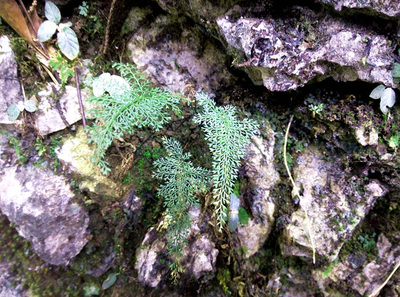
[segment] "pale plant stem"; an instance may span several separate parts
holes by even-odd
[[[382,285],[375,290],[373,292],[369,297],[374,297],[378,295],[379,293],[386,285],[391,278],[400,266],[400,260],[396,265],[392,272],[391,273]]]
[[[293,115],[292,115],[288,124],[285,135],[284,142],[284,146],[283,151],[285,168],[286,168],[288,175],[293,187],[294,193],[299,199],[301,202],[301,197],[298,188],[295,183],[290,172],[289,167],[287,163],[286,150],[287,152],[287,143],[289,131],[293,119]],[[307,232],[308,230],[309,235],[313,253],[313,264],[315,264],[315,248],[314,239],[312,235],[310,219],[309,218],[306,207],[300,203],[301,206],[305,214],[306,218]]]

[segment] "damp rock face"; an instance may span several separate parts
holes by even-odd
[[[188,237],[188,244],[184,247],[182,259],[180,261],[184,274],[181,279],[191,281],[200,279],[202,277],[206,279],[211,279],[215,276],[216,266],[216,260],[219,252],[217,250],[209,232],[204,231],[209,228],[206,223],[209,219],[206,215],[200,223],[201,215],[199,206],[190,208],[191,226]],[[136,254],[137,262],[135,268],[138,272],[138,279],[144,285],[155,288],[160,285],[162,281],[169,272],[168,267],[168,263],[173,260],[168,257],[166,236],[165,232],[161,231],[162,228],[160,224],[157,229],[153,227],[147,232],[143,241]]]
[[[400,5],[399,1],[395,0],[383,0],[385,1],[378,0],[364,1],[342,0],[317,0],[320,2],[334,6],[335,9],[339,11],[346,8],[351,9],[364,9],[372,14],[380,13],[386,15],[390,17],[396,17],[400,16]]]
[[[65,170],[71,173],[78,181],[80,189],[86,190],[92,193],[100,195],[106,195],[112,197],[120,197],[123,191],[121,193],[121,186],[100,172],[99,168],[92,163],[90,159],[93,154],[94,146],[88,143],[88,139],[83,127],[79,127],[75,135],[71,135],[63,139],[60,149],[56,152],[57,156],[63,165]]]
[[[151,10],[141,9],[135,9],[131,12],[129,28],[134,32],[132,38],[127,47],[131,61],[141,69],[161,87],[165,87],[174,92],[183,92],[188,89],[188,84],[192,84],[198,88],[208,91],[215,90],[232,84],[235,80],[225,66],[226,60],[223,52],[219,50],[209,40],[204,38],[203,32],[197,27],[187,22],[186,23],[184,18],[175,17],[173,18],[160,15],[150,24],[143,23],[141,20],[151,13]]]
[[[0,186],[2,190],[0,194],[0,211],[7,216],[9,220],[15,224],[20,235],[30,241],[35,252],[45,261],[54,265],[65,265],[78,254],[88,241],[88,235],[86,231],[89,221],[88,215],[82,207],[73,202],[75,196],[72,192],[68,183],[62,176],[58,176],[48,169],[35,168],[31,165],[17,166],[2,168]]]
[[[252,217],[247,224],[243,226],[239,224],[236,234],[237,238],[237,248],[244,248],[243,259],[248,258],[255,254],[263,245],[271,231],[275,221],[274,214],[276,210],[275,202],[271,196],[271,192],[278,181],[279,177],[273,162],[274,154],[273,150],[275,143],[274,133],[268,124],[266,138],[257,137],[253,137],[252,142],[247,150],[246,165],[246,172],[249,178],[249,181],[253,190],[250,204]]]
[[[36,122],[36,126],[40,134],[44,136],[64,129],[74,124],[82,119],[79,106],[76,87],[70,86],[66,86],[64,91],[61,94],[61,89],[53,83],[49,83],[46,90],[42,90],[38,94],[40,102],[38,114]],[[81,90],[82,100],[84,104],[84,108],[88,110],[89,106],[86,99],[91,96],[91,91],[87,88]]]
[[[301,190],[300,209],[294,212],[291,217],[291,223],[286,226],[282,246],[283,254],[310,257],[312,248],[308,230],[306,216],[304,210],[307,211],[315,246],[316,254],[324,257],[332,261],[337,257],[343,245],[352,235],[356,227],[365,216],[374,204],[377,198],[385,196],[389,190],[377,180],[369,180],[366,185],[360,184],[357,176],[348,175],[342,168],[340,161],[333,158],[328,161],[318,150],[311,146],[297,158],[294,168],[294,177],[296,185]]]
[[[315,270],[313,273],[313,277],[319,280],[319,288],[328,296],[333,283],[339,288],[341,287],[340,283],[345,283],[361,296],[369,296],[384,283],[386,278],[400,259],[398,255],[400,249],[396,244],[392,244],[386,236],[382,234],[378,238],[376,243],[377,255],[371,262],[365,261],[366,256],[362,257],[357,257],[353,255],[347,256],[347,261],[343,261],[336,263],[332,263],[330,271],[323,276],[323,272],[320,270]]]
[[[256,85],[263,85],[271,91],[285,91],[298,88],[312,81],[318,81],[330,77],[338,81],[351,81],[360,80],[375,83],[381,83],[389,87],[394,86],[391,70],[393,58],[394,45],[389,42],[388,38],[360,25],[352,24],[342,19],[322,14],[317,15],[307,8],[294,7],[285,20],[270,18],[266,19],[241,17],[231,19],[229,15],[219,18],[217,22],[221,33],[232,50],[244,57],[242,62],[235,65],[245,70]]]
[[[12,122],[8,120],[7,109],[10,105],[15,104],[22,99],[21,88],[17,72],[17,65],[15,61],[14,52],[12,51],[10,41],[8,37],[4,36],[0,36],[0,101],[0,124],[12,124]]]

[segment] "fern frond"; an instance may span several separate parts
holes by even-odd
[[[217,107],[214,101],[207,94],[201,93],[196,95],[196,99],[203,108],[203,111],[194,117],[194,122],[202,125],[205,133],[205,138],[208,142],[212,155],[213,191],[214,203],[217,215],[217,220],[220,232],[227,217],[227,211],[230,200],[230,196],[233,192],[234,185],[241,159],[245,156],[246,149],[250,142],[252,136],[256,134],[258,127],[256,121],[246,118],[240,121],[236,115],[237,109],[232,106]]]
[[[147,80],[131,65],[116,63],[112,66],[119,70],[125,80],[130,83],[130,89],[125,88],[121,85],[120,80],[105,80],[100,83],[109,84],[104,87],[105,92],[101,96],[93,97],[88,100],[96,106],[96,107],[88,111],[91,117],[96,118],[96,123],[86,129],[90,134],[90,141],[97,144],[92,161],[96,164],[100,166],[101,171],[105,174],[110,171],[109,165],[104,159],[106,151],[112,143],[113,139],[123,136],[125,134],[133,134],[137,129],[146,128],[150,128],[157,131],[163,128],[166,123],[171,120],[170,112],[172,111],[176,113],[180,112],[179,103],[182,98],[159,88],[152,88]],[[111,94],[107,92],[107,90],[114,90]]]
[[[190,153],[184,154],[182,147],[179,142],[173,139],[169,139],[164,137],[163,140],[168,156],[157,160],[154,163],[156,170],[153,176],[164,181],[158,190],[158,195],[164,199],[164,204],[167,210],[167,215],[171,218],[169,224],[167,235],[168,241],[169,253],[176,258],[181,257],[183,248],[190,226],[190,220],[188,210],[189,207],[198,204],[195,194],[199,192],[207,190],[210,180],[210,171],[200,167],[196,167],[189,161]]]

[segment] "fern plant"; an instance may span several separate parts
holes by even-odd
[[[163,140],[168,156],[157,160],[154,163],[156,170],[153,176],[164,181],[158,190],[158,195],[163,198],[167,216],[169,220],[167,232],[168,246],[169,254],[173,256],[175,260],[170,266],[173,272],[180,269],[176,259],[182,257],[182,252],[188,233],[190,226],[190,219],[188,211],[188,207],[198,204],[195,194],[202,191],[206,191],[209,185],[210,179],[210,171],[200,167],[196,167],[189,161],[190,153],[183,153],[183,150],[179,142],[173,139],[169,139],[164,137]]]
[[[218,107],[214,101],[207,95],[203,93],[196,94],[197,102],[203,107],[203,111],[194,117],[194,122],[203,125],[206,140],[208,141],[213,161],[212,175],[213,187],[213,195],[219,229],[221,231],[225,221],[227,220],[227,212],[230,200],[230,195],[232,194],[240,163],[240,161],[244,156],[252,136],[256,134],[258,127],[256,121],[246,118],[240,121],[236,114],[237,111],[235,107],[229,105],[227,106]]]
[[[95,105],[96,107],[88,111],[89,115],[97,120],[93,125],[87,127],[87,132],[90,133],[89,142],[94,142],[97,146],[92,161],[100,167],[102,173],[106,174],[111,170],[107,161],[105,161],[105,155],[106,151],[115,138],[121,137],[125,134],[133,134],[137,129],[146,128],[151,128],[157,131],[161,129],[171,118],[170,111],[174,111],[177,115],[180,111],[179,104],[182,98],[159,88],[154,88],[150,86],[150,82],[132,65],[119,63],[112,65],[119,71],[122,77],[105,73],[100,76],[93,84],[93,92],[95,96],[89,99],[89,102]]]

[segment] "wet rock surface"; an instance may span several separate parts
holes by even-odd
[[[316,253],[332,261],[336,259],[343,245],[352,235],[357,226],[374,204],[377,198],[384,196],[389,191],[379,181],[373,180],[368,181],[365,185],[359,184],[358,177],[346,174],[341,167],[340,161],[332,157],[328,162],[313,146],[300,155],[297,159],[294,169],[294,178],[296,185],[302,192],[300,200],[301,209],[292,214],[291,221],[283,232],[286,238],[283,242],[282,249],[285,254],[309,257],[312,247],[307,227],[310,223],[312,236],[315,243]],[[309,222],[306,217],[305,210],[308,214]],[[360,188],[364,188],[362,194]]]
[[[227,43],[241,55],[245,55],[245,61],[236,65],[242,67],[247,72],[254,83],[258,85],[262,84],[271,91],[285,91],[298,88],[313,80],[322,80],[330,76],[339,81],[353,81],[357,79],[374,83],[381,83],[389,87],[394,85],[391,72],[393,60],[392,55],[394,48],[387,38],[369,29],[323,13],[317,14],[313,11],[306,8],[296,7],[291,12],[286,20],[276,19],[244,18],[233,19],[228,15],[217,20],[219,28]]]
[[[198,90],[206,90],[210,92],[214,90],[232,85],[235,80],[226,68],[226,60],[223,53],[209,39],[205,39],[203,33],[198,27],[194,26],[183,17],[176,17],[176,19],[170,19],[164,15],[160,15],[150,24],[144,24],[140,22],[140,15],[152,13],[149,9],[146,10],[134,10],[131,14],[140,14],[135,16],[137,26],[130,29],[134,31],[132,38],[127,47],[130,52],[130,60],[134,63],[154,80],[159,85],[167,88],[174,92],[183,92],[187,90],[188,84],[192,84]]]
[[[188,237],[188,243],[184,248],[182,257],[178,262],[182,264],[183,274],[180,281],[192,282],[201,278],[211,279],[215,276],[216,266],[216,261],[218,253],[210,233],[205,232],[208,228],[205,222],[209,219],[203,216],[203,221],[199,222],[202,217],[198,207],[193,207],[190,211],[190,215],[192,222]],[[154,228],[149,229],[140,247],[137,251],[136,256],[138,261],[136,266],[139,276],[139,281],[143,284],[154,288],[160,285],[165,276],[169,271],[165,264],[168,260],[167,241],[166,243],[165,232],[161,232],[162,224],[158,226],[158,230]]]
[[[10,39],[5,36],[0,36],[0,65],[1,63],[0,72],[0,124],[9,124],[13,123],[8,119],[7,109],[10,105],[15,104],[19,101],[22,100],[21,85],[20,86],[17,70],[17,65],[15,61],[14,53],[11,48]]]
[[[342,0],[336,1],[338,0],[317,0],[326,4],[332,5],[336,10],[340,11],[344,9],[351,9],[355,10],[360,9],[364,9],[367,13],[372,14],[383,14],[392,17],[398,17],[400,14],[400,3],[396,0],[387,0],[381,1],[377,0],[367,1],[362,1]]]
[[[35,168],[31,165],[25,166],[2,167],[0,185],[2,189],[0,196],[0,204],[1,212],[7,216],[17,227],[19,234],[30,241],[36,253],[47,262],[54,265],[64,265],[77,255],[88,241],[87,227],[89,222],[88,216],[84,209],[73,201],[75,196],[72,192],[68,183],[62,176],[56,176],[51,170]]]

